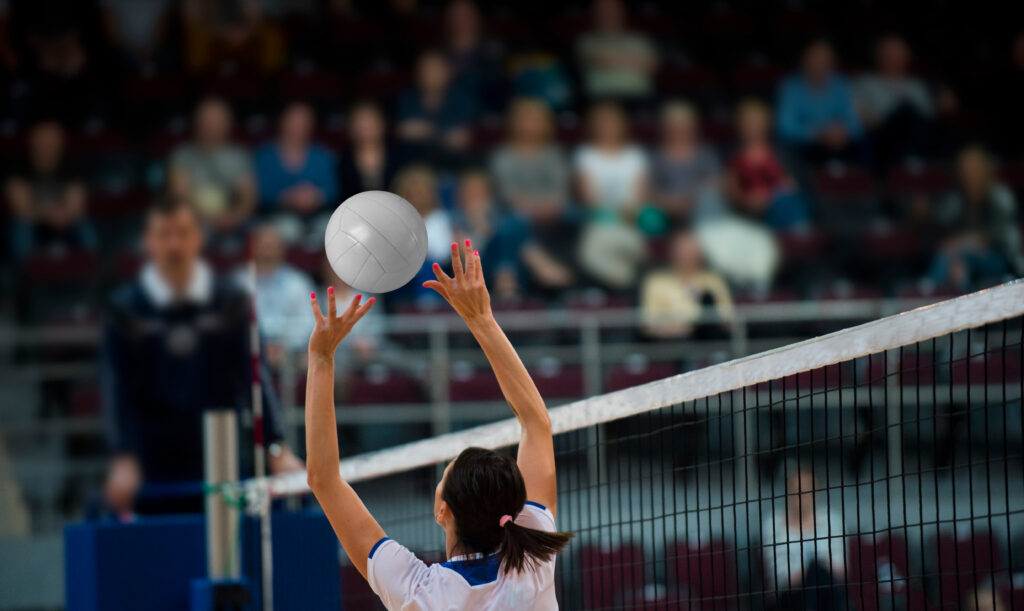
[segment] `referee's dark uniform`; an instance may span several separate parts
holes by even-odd
[[[164,496],[170,490],[190,490],[186,484],[203,481],[202,419],[206,409],[229,408],[242,412],[251,408],[251,362],[249,341],[248,295],[235,283],[215,276],[206,265],[199,261],[187,293],[173,298],[152,265],[144,269],[139,279],[119,289],[112,298],[105,330],[102,359],[103,394],[110,439],[115,451],[132,453],[139,458],[146,483],[140,501],[140,512],[198,510],[202,507],[194,493],[186,503]],[[267,445],[281,441],[282,435],[279,400],[269,387],[269,372],[262,362],[264,435]],[[243,477],[251,474],[251,445],[244,436],[240,441]]]

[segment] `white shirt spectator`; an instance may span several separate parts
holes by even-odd
[[[311,328],[308,322],[309,308],[302,296],[307,296],[316,289],[306,274],[287,265],[280,265],[271,274],[257,274],[256,285],[256,307],[261,331],[268,341],[280,344],[288,349],[295,350],[305,347],[309,339]],[[241,269],[238,278],[243,287],[250,284],[247,269]]]
[[[761,533],[762,549],[765,561],[765,573],[773,582],[768,586],[773,589],[785,590],[789,588],[791,576],[804,571],[816,562],[831,572],[843,572],[845,568],[845,541],[842,518],[835,512],[830,512],[827,508],[817,507],[815,513],[813,532],[804,532],[788,523],[785,509],[776,512],[763,523]]]
[[[481,555],[456,556],[446,562],[428,566],[405,547],[387,537],[376,544],[370,552],[367,568],[368,583],[389,611],[410,611],[444,609],[471,609],[485,611],[556,610],[558,606],[554,586],[555,557],[531,570],[503,573],[496,554],[485,558]],[[517,525],[550,532],[555,530],[555,521],[550,511],[542,506],[528,501],[515,520]]]
[[[597,198],[597,206],[619,211],[635,200],[640,183],[648,175],[649,163],[647,155],[638,146],[627,146],[615,153],[609,153],[585,144],[577,150],[574,160],[574,168],[591,183]]]

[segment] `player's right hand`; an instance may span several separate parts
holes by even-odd
[[[471,249],[471,240],[465,239],[466,260],[464,265],[457,242],[452,244],[451,250],[453,277],[447,276],[436,262],[432,267],[437,280],[425,281],[422,286],[436,290],[465,321],[469,322],[491,316],[490,297],[484,280],[479,252]]]
[[[340,343],[358,321],[368,312],[375,302],[375,298],[371,298],[367,303],[360,305],[362,294],[355,296],[343,313],[339,317],[333,287],[328,287],[328,314],[325,318],[314,292],[310,296],[311,305],[316,323],[309,341],[309,358],[332,359],[337,348]]]

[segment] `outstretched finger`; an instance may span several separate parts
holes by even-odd
[[[475,261],[472,252],[471,241],[468,237],[464,242],[465,247],[464,250],[466,279],[472,281],[475,277],[476,273],[475,268]]]
[[[318,325],[324,322],[324,317],[320,306],[317,299],[315,292],[310,292],[310,300],[315,320]]]
[[[445,274],[441,267],[438,263],[433,263],[432,270],[435,275],[437,282],[446,288],[449,287],[453,279]]]
[[[328,288],[328,310],[327,321],[329,325],[337,319],[337,309],[335,295],[333,285]]]
[[[357,321],[362,318],[372,307],[376,301],[376,297],[371,297],[366,303],[361,305],[357,307],[354,313],[356,322]]]
[[[453,277],[457,282],[461,282],[465,276],[458,243],[453,242],[451,246],[451,256],[453,271]]]
[[[358,294],[353,297],[342,316],[347,318],[352,316],[355,313],[359,306],[362,298],[362,294]]]
[[[432,280],[423,283],[422,286],[426,288],[432,289],[442,296],[445,300],[450,302],[448,293],[447,288],[440,282]]]

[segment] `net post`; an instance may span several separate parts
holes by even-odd
[[[231,504],[219,490],[212,490],[205,495],[207,565],[209,578],[213,580],[240,577],[240,551],[237,526],[240,517],[238,507]],[[203,422],[204,464],[204,476],[207,486],[216,488],[225,484],[237,482],[239,478],[238,463],[238,434],[236,414],[233,410],[212,410],[204,413]]]
[[[898,351],[886,351],[886,376],[885,383],[888,390],[885,396],[887,400],[885,405],[886,415],[887,462],[890,487],[890,498],[892,498],[893,488],[898,484],[897,480],[903,472],[902,455],[902,402],[899,398],[899,391],[901,387],[900,365]]]
[[[431,377],[430,391],[431,409],[431,421],[432,435],[436,436],[449,432],[451,427],[450,377],[451,369],[448,334],[447,328],[443,321],[436,320],[431,326],[429,332],[429,352],[434,371]]]

